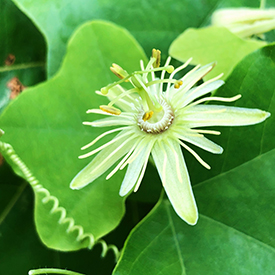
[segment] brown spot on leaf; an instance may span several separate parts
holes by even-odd
[[[0,166],[2,166],[4,162],[4,158],[0,152]]]
[[[9,54],[5,60],[5,64],[6,66],[10,66],[14,64],[16,57],[15,59],[15,55],[11,54]]]
[[[7,84],[7,87],[11,90],[10,99],[13,99],[17,97],[26,87],[21,83],[17,77],[12,78]]]

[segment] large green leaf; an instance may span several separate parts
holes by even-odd
[[[191,56],[193,58],[191,64],[195,65],[200,64],[204,65],[215,61],[217,64],[214,71],[205,76],[205,79],[211,79],[215,75],[224,74],[222,79],[226,79],[238,62],[250,53],[259,48],[265,46],[265,42],[253,40],[245,40],[238,37],[225,28],[219,27],[206,27],[208,28],[194,29],[188,29],[176,39],[174,40],[169,49],[169,53],[172,57],[184,62],[188,60]]]
[[[97,1],[95,0],[72,0],[69,2],[66,0],[44,0],[42,5],[40,1],[30,0],[13,0],[34,22],[41,30],[44,34],[47,40],[49,52],[48,53],[48,73],[51,77],[58,69],[64,54],[67,41],[70,36],[76,27],[88,20],[97,19],[104,19],[112,21],[127,28],[136,38],[141,44],[149,56],[152,47],[158,47],[166,54],[170,42],[187,28],[204,26],[209,23],[213,11],[217,8],[227,6],[248,6],[255,7],[259,6],[259,0],[241,0],[237,1],[233,0],[175,0],[172,2],[168,0],[152,0],[149,2],[146,0],[133,0],[129,1],[125,0],[116,1],[112,0]]]
[[[275,192],[274,166],[275,158],[275,149],[238,167],[202,183],[194,188],[199,210],[202,214],[197,225],[193,227],[187,226],[177,217],[168,202],[164,200],[133,230],[128,239],[120,261],[114,273],[115,275],[132,274],[186,274],[237,274],[241,275],[248,274],[272,274],[275,262],[275,248],[274,217],[275,207],[273,203]]]
[[[138,67],[140,59],[146,59],[143,51],[127,31],[106,22],[94,22],[86,24],[77,31],[69,43],[68,51],[62,67],[57,76],[47,82],[25,91],[6,109],[0,119],[1,128],[6,132],[0,140],[11,144],[13,149],[2,143],[3,154],[15,169],[19,169],[32,186],[36,194],[35,211],[35,217],[37,229],[43,241],[47,246],[62,250],[74,250],[82,247],[93,246],[94,242],[117,226],[124,213],[124,199],[117,194],[124,174],[119,173],[106,182],[104,175],[91,185],[79,191],[74,191],[69,188],[69,184],[74,175],[88,163],[91,159],[78,160],[77,156],[81,154],[80,148],[93,139],[103,130],[93,129],[82,125],[83,120],[94,120],[93,116],[85,114],[86,110],[104,104],[103,98],[97,95],[94,92],[115,79],[108,68],[112,62],[118,63],[127,70],[132,71]]]
[[[1,0],[0,3],[0,60],[0,113],[9,102],[10,91],[6,84],[14,77],[16,77],[22,82],[24,86],[31,86],[45,79],[45,59],[46,49],[43,37],[28,18],[9,0]],[[5,61],[9,55],[13,55],[15,58],[14,64],[9,66],[5,65]]]
[[[198,224],[194,227],[189,226],[182,221],[175,213],[168,201],[165,200],[160,202],[150,214],[131,233],[128,238],[121,258],[113,274],[118,275],[160,274],[162,275],[179,274],[183,275],[212,274],[244,275],[273,274],[275,266],[275,249],[268,246],[253,238],[234,229],[205,216],[200,216]]]
[[[275,221],[274,217],[275,209],[274,201],[275,191],[275,179],[274,175],[275,149],[269,152],[261,155],[250,161],[236,168],[204,182],[194,187],[200,213],[208,216],[238,230],[275,248],[275,231],[274,233]]]

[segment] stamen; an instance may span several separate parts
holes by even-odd
[[[164,70],[168,72],[169,74],[173,72],[174,71],[174,67],[171,65],[167,65],[169,66],[155,68],[151,69],[147,69],[146,67],[146,70],[142,71],[135,71],[135,72],[131,74],[131,76],[136,74],[140,74],[152,72],[160,71]]]
[[[145,76],[145,80],[147,75],[150,72],[160,71],[164,70],[168,72],[168,73],[172,73],[174,71],[174,67],[171,65],[165,67],[161,67],[152,69],[148,68],[148,66],[153,59],[153,63],[154,62],[154,58],[151,58],[146,68],[146,70],[138,71],[136,71],[131,74],[129,74],[122,79],[121,79],[118,81],[110,84],[105,87],[101,88],[100,92],[104,95],[106,95],[111,88],[121,83],[126,82],[131,78],[132,82],[132,83],[135,87],[136,80],[138,79],[136,75],[143,75],[143,79]],[[151,63],[150,67],[152,65]]]
[[[153,116],[154,112],[150,110],[146,112],[145,112],[142,118],[144,120],[142,121],[147,121],[148,120]]]
[[[99,106],[102,111],[112,114],[116,115],[120,115],[121,114],[121,110],[120,110],[117,108],[110,106],[104,105],[100,105],[102,106]]]
[[[211,168],[206,162],[202,160],[200,156],[193,150],[188,146],[182,142],[182,141],[178,139],[177,141],[181,144],[180,145],[190,152],[199,162],[202,165],[206,168],[208,169],[212,169]]]
[[[123,79],[129,75],[127,72],[128,71],[123,70],[120,66],[114,63],[113,63],[111,68],[110,66],[110,69],[118,78]]]
[[[155,62],[152,64],[153,68],[158,68],[160,66],[161,52],[160,50],[153,49],[152,52],[152,57],[155,58]]]
[[[174,85],[174,88],[179,89],[177,88],[181,88],[180,87],[183,83],[183,81],[179,80],[177,80]]]
[[[143,108],[145,110],[153,110],[157,112],[159,112],[162,110],[162,106],[158,103],[156,98],[149,92],[151,91],[146,89],[149,87],[146,87],[144,82],[138,77],[136,77],[136,79],[140,84],[143,89],[138,92],[142,100]]]

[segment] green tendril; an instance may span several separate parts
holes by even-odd
[[[31,270],[28,272],[28,275],[32,275],[47,274],[55,274],[72,275],[85,275],[82,273],[75,272],[68,270],[63,269],[49,268],[43,268],[39,269]]]

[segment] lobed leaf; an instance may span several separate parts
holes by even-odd
[[[118,63],[127,70],[131,71],[136,69],[139,65],[139,60],[146,58],[141,48],[127,31],[110,23],[95,21],[83,25],[75,34],[69,43],[67,54],[62,67],[57,75],[49,81],[29,89],[22,94],[5,110],[0,119],[1,128],[6,132],[0,140],[10,143],[14,149],[2,142],[2,150],[14,168],[21,170],[21,174],[29,181],[35,192],[35,219],[38,232],[44,243],[49,247],[61,250],[74,250],[84,247],[91,247],[101,237],[105,235],[117,226],[124,213],[124,199],[118,195],[123,176],[123,172],[117,174],[109,180],[105,180],[106,174],[91,185],[79,191],[74,191],[69,188],[69,183],[78,171],[88,163],[90,159],[80,160],[76,157],[81,154],[80,147],[94,139],[102,130],[81,125],[83,120],[94,120],[94,115],[85,114],[87,109],[101,105],[104,100],[94,92],[115,79],[108,68],[112,62]]]

